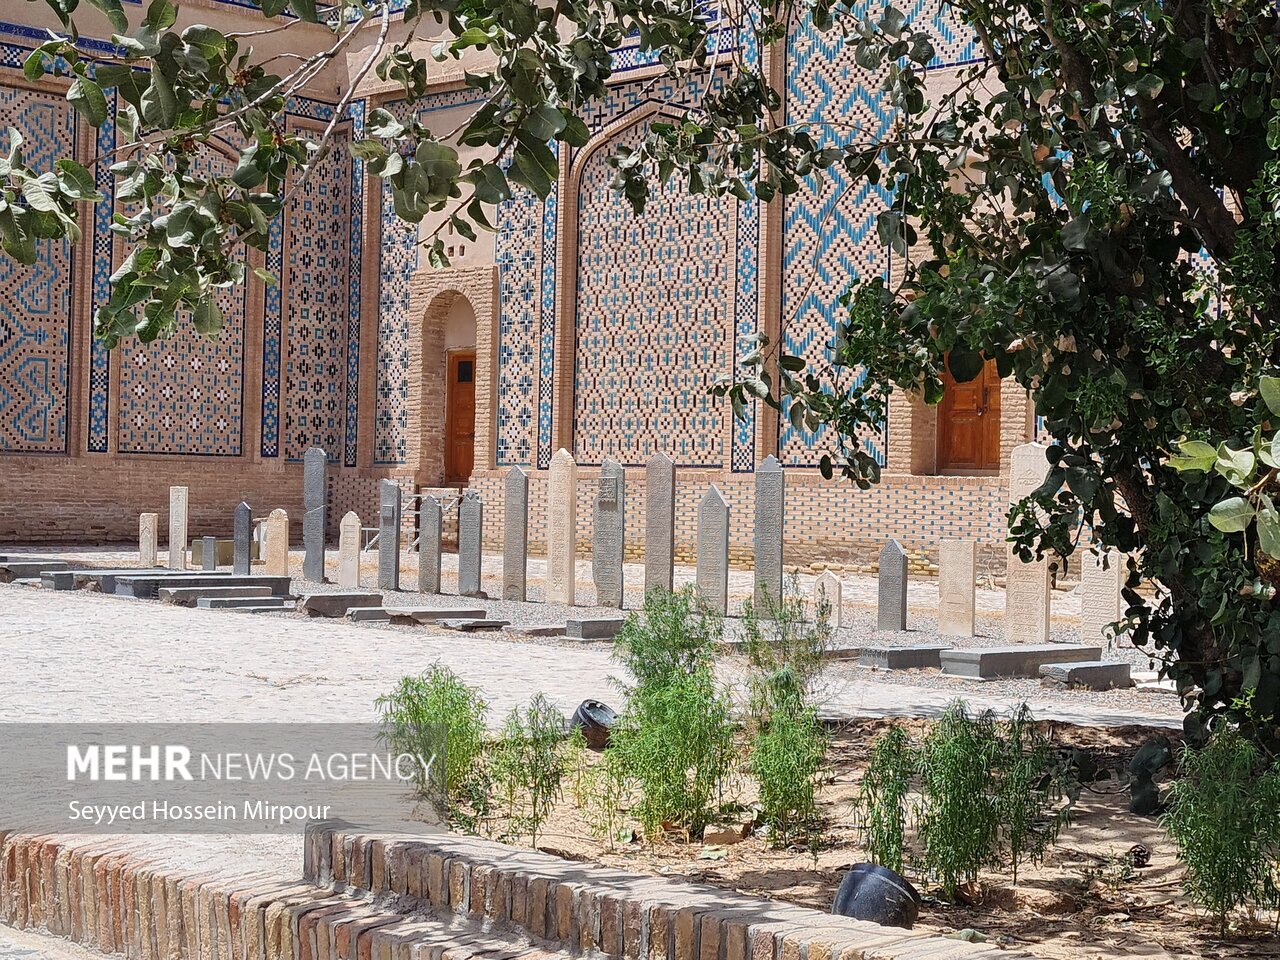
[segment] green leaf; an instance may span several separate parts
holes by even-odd
[[[1257,513],[1258,535],[1259,548],[1274,558],[1280,559],[1280,517],[1271,498],[1264,494],[1260,499],[1260,504]]]
[[[1271,414],[1280,416],[1280,377],[1262,376],[1259,382],[1259,388],[1261,395]]]
[[[1061,239],[1064,249],[1073,252],[1085,252],[1088,248],[1088,237],[1091,226],[1090,216],[1086,213],[1072,219],[1064,226],[1061,232]]]
[[[1179,441],[1178,446],[1182,456],[1178,457],[1170,457],[1167,462],[1169,466],[1178,471],[1198,470],[1207,472],[1212,469],[1217,460],[1217,450],[1211,445],[1203,441]]]
[[[106,121],[108,113],[106,99],[99,84],[87,78],[82,77],[76,79],[68,90],[66,96],[67,101],[94,127],[99,127]]]
[[[155,32],[159,33],[169,29],[176,22],[177,14],[177,7],[168,0],[152,0],[144,20],[145,25]]]
[[[1138,80],[1135,85],[1135,89],[1140,95],[1146,99],[1154,99],[1159,96],[1164,86],[1164,82],[1162,78],[1153,73],[1147,73]]]
[[[1208,516],[1210,523],[1221,532],[1232,533],[1242,532],[1247,529],[1254,518],[1255,514],[1254,508],[1243,497],[1233,497],[1215,504],[1210,510]]]
[[[177,114],[178,106],[176,96],[170,82],[158,68],[151,73],[151,81],[141,99],[141,110],[143,118],[147,123],[164,130],[171,129]]]
[[[401,136],[406,132],[406,127],[395,116],[385,109],[377,108],[370,113],[366,127],[367,133],[373,137],[386,138],[396,138]]]
[[[52,191],[53,179],[51,174],[47,174],[40,177],[26,179],[22,186],[22,195],[27,204],[31,209],[39,212],[54,213],[60,212]]]
[[[104,198],[97,190],[92,176],[88,170],[74,160],[64,158],[55,161],[55,169],[63,193],[75,200],[89,200],[98,201]]]
[[[196,332],[204,336],[213,336],[220,332],[224,324],[223,316],[213,296],[208,296],[200,301],[192,312],[192,321]]]
[[[1217,449],[1217,458],[1214,469],[1236,487],[1247,487],[1252,482],[1256,466],[1256,458],[1251,450],[1234,450],[1228,447],[1224,441]]]
[[[960,383],[970,382],[981,374],[985,361],[981,353],[970,349],[965,345],[957,343],[947,355],[947,367],[956,381]]]
[[[262,267],[254,267],[253,272],[262,282],[268,286],[278,286],[278,281],[274,274]]]

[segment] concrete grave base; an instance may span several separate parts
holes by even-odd
[[[940,655],[943,672],[952,675],[986,680],[1005,678],[1034,678],[1039,676],[1039,668],[1045,663],[1069,663],[1100,660],[1101,648],[1096,646],[1076,646],[1061,644],[1027,644],[998,647],[953,649],[943,651]]]
[[[1110,662],[1098,660],[1094,661],[1052,663],[1042,665],[1039,671],[1042,683],[1050,685],[1095,690],[1107,690],[1115,688],[1128,688],[1131,684],[1130,664],[1126,662]]]
[[[941,653],[951,649],[950,645],[936,645],[922,644],[906,646],[871,646],[863,648],[859,660],[860,666],[891,670],[941,668]]]
[[[331,618],[344,617],[350,609],[361,607],[379,607],[383,605],[383,594],[374,592],[345,591],[339,592],[312,593],[301,598],[298,609],[310,616]]]
[[[601,617],[597,618],[577,618],[566,620],[565,635],[570,638],[579,639],[590,639],[611,640],[617,636],[625,622],[625,618],[619,617]]]

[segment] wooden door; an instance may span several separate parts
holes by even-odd
[[[979,377],[964,383],[958,383],[944,371],[944,396],[939,408],[937,442],[937,466],[940,473],[960,473],[998,471],[1000,456],[1000,379],[994,361],[988,361]]]
[[[447,483],[466,483],[473,469],[475,432],[475,390],[476,356],[475,351],[456,351],[448,354],[447,370],[445,475]]]

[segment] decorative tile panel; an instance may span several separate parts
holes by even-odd
[[[40,241],[39,258],[29,267],[0,254],[0,292],[6,305],[0,312],[0,452],[61,453],[67,450],[68,367],[70,342],[73,277],[71,245],[66,241]],[[75,114],[61,95],[0,86],[0,114],[6,118],[0,133],[0,152],[9,152],[9,125],[18,129],[24,137],[23,151],[28,161],[36,170],[49,170],[57,157],[74,155],[76,136]]]
[[[554,270],[554,264],[544,263],[542,236],[544,203],[532,192],[517,188],[513,197],[500,206],[496,252],[499,280],[500,315],[497,348],[498,392],[496,461],[499,466],[532,464],[532,443],[537,429],[535,422],[538,399],[534,386],[543,311],[542,283],[544,269]],[[550,380],[548,376],[545,381],[549,393]],[[550,308],[554,316],[554,298]]]

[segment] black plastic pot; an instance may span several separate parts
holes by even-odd
[[[912,884],[894,871],[877,864],[864,863],[852,866],[844,876],[836,893],[831,911],[834,914],[889,926],[911,929],[918,916],[922,898]]]
[[[572,718],[572,728],[581,729],[587,744],[593,750],[601,751],[607,746],[612,729],[618,718],[616,712],[605,703],[589,699],[583,701],[577,708]]]

